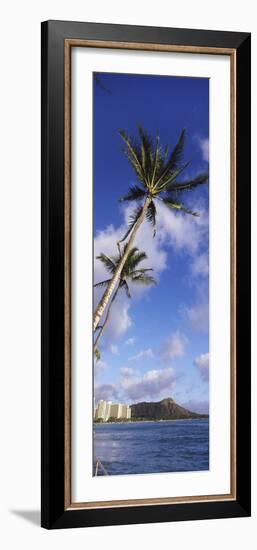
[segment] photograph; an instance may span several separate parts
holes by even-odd
[[[251,33],[241,32],[50,20],[42,24],[42,348],[42,388],[41,461],[42,527],[49,529],[155,523],[247,517],[251,515],[250,302],[250,75]]]
[[[212,183],[209,179],[209,78],[169,75],[94,72],[92,76],[93,94],[93,255],[93,367],[93,453],[92,476],[99,476],[208,471],[210,450],[209,367],[209,316],[209,188]]]

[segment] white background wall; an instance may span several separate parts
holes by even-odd
[[[1,132],[0,195],[0,253],[1,262],[0,275],[1,353],[0,406],[0,540],[2,549],[25,547],[29,549],[56,548],[56,544],[64,549],[88,547],[137,548],[142,545],[152,550],[162,544],[181,549],[192,548],[212,550],[227,545],[234,549],[253,548],[257,532],[256,507],[256,475],[253,471],[253,518],[136,526],[97,528],[47,532],[39,528],[40,484],[40,21],[50,19],[58,19],[242,31],[251,31],[253,35],[253,67],[256,67],[256,38],[257,24],[253,1],[246,0],[242,3],[220,0],[211,1],[201,0],[177,2],[166,1],[132,0],[125,2],[113,0],[86,2],[82,0],[47,0],[41,1],[19,0],[3,3],[1,10],[1,75],[0,128]],[[256,103],[257,91],[255,70],[253,76],[253,151],[256,151]],[[257,390],[255,365],[256,355],[256,311],[253,317],[253,390]],[[256,463],[256,400],[253,407],[254,462]],[[256,182],[256,153],[253,157],[253,182]],[[253,235],[257,234],[256,210],[254,208]],[[255,252],[253,260],[253,279],[257,279]],[[256,185],[253,185],[253,204],[256,209]],[[253,303],[256,307],[256,286]]]

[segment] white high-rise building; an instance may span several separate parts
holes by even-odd
[[[132,418],[131,417],[131,408],[126,404],[122,404],[121,407],[121,418],[128,419]]]
[[[112,403],[111,401],[107,402],[103,400],[100,400],[94,412],[94,418],[97,420],[108,421],[109,418],[118,419],[131,419],[131,409],[128,404]]]
[[[106,421],[110,418],[111,414],[111,411],[112,401],[110,401],[106,403],[105,417],[104,420]]]
[[[106,412],[106,402],[102,400],[101,399],[98,403],[96,414],[96,418],[99,419],[105,420]]]
[[[113,418],[117,418],[117,419],[121,418],[122,414],[121,416],[122,405],[118,403],[115,403],[111,405],[110,412],[110,416]]]

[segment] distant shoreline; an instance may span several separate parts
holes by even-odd
[[[132,420],[118,421],[114,421],[108,422],[110,421],[96,422],[94,420],[94,425],[100,425],[123,424],[127,424],[146,423],[144,422],[152,423],[156,423],[171,422],[178,421],[199,420],[204,420],[209,419],[209,415],[201,415],[203,416],[186,418],[168,419],[155,419],[157,420],[152,419]]]

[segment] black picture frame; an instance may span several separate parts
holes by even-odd
[[[251,510],[251,459],[250,436],[251,431],[250,356],[250,121],[250,51],[251,35],[247,33],[165,28],[74,22],[57,21],[42,22],[42,428],[42,526],[48,529],[91,526],[162,522],[250,516]],[[170,44],[195,47],[230,48],[235,50],[236,62],[236,305],[236,499],[228,501],[200,502],[127,506],[85,509],[64,509],[64,445],[65,441],[64,420],[64,198],[64,43],[65,39],[96,40],[152,44]]]

